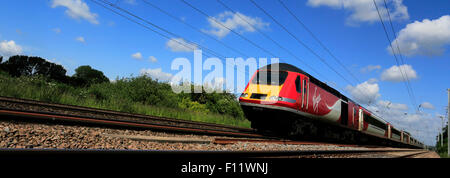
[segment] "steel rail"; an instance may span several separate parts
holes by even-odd
[[[415,158],[413,157],[419,155],[424,154],[430,152],[428,151],[420,151],[422,152],[408,154],[394,157],[397,158]]]
[[[11,103],[31,105],[38,106],[42,106],[56,108],[60,109],[67,110],[82,112],[86,112],[96,114],[106,114],[125,117],[130,117],[142,119],[146,119],[158,121],[170,122],[200,126],[214,127],[225,128],[243,132],[247,132],[251,133],[255,131],[254,129],[248,128],[231,126],[220,124],[209,123],[183,120],[171,118],[155,116],[139,114],[130,113],[104,109],[92,108],[80,106],[61,104],[52,103],[40,101],[26,99],[22,99],[7,97],[0,96],[0,102],[7,102]]]
[[[20,149],[9,148],[5,149],[0,149],[0,155],[4,154],[8,155],[17,154],[19,155],[24,154],[49,154],[56,155],[61,154],[66,155],[91,154],[106,155],[110,154],[141,155],[160,156],[164,158],[170,158],[189,157],[196,158],[200,157],[203,159],[209,156],[213,159],[255,158],[300,158],[310,156],[322,156],[345,155],[365,154],[397,152],[409,152],[415,150],[408,149],[386,150],[388,149],[354,150],[310,150],[288,151],[197,151],[175,150],[115,150],[93,149]]]
[[[23,111],[11,109],[0,108],[0,115],[4,116],[25,118],[44,119],[51,120],[72,121],[86,123],[102,124],[119,126],[132,127],[151,129],[161,130],[168,131],[174,131],[194,133],[198,133],[210,135],[221,135],[225,136],[246,137],[261,138],[265,138],[265,136],[253,133],[232,132],[228,131],[213,130],[197,128],[177,127],[173,126],[153,124],[141,122],[133,121],[122,121],[103,118],[96,118],[83,116],[79,116],[64,114],[57,114],[46,112],[27,111]]]
[[[281,144],[300,145],[334,145],[338,146],[355,147],[365,147],[366,145],[345,144],[339,143],[320,142],[314,141],[297,141],[291,140],[271,139],[244,139],[224,138],[215,138],[213,141],[214,144],[220,144],[224,145],[229,144],[234,144],[240,142],[259,143]],[[375,146],[369,146],[373,148]]]

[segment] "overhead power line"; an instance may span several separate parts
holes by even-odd
[[[268,50],[262,47],[251,40],[243,36],[237,32],[230,28],[225,25],[219,21],[218,21],[213,17],[209,15],[203,11],[189,3],[184,0],[179,0],[199,13],[208,18],[213,20],[215,23],[220,25],[236,35],[242,39],[243,39],[252,45],[256,47],[273,57],[275,57],[277,56]],[[267,38],[268,38],[280,47],[284,49],[287,49],[283,47],[273,39],[266,35],[263,35]],[[244,19],[244,21],[250,25],[259,32],[263,34],[262,32],[261,32],[256,28],[239,15],[238,16],[239,18]],[[307,63],[303,62],[307,66],[317,73],[317,74],[321,75],[318,71],[308,65]],[[218,1],[219,3],[223,5],[227,8],[227,7],[225,4]],[[231,10],[232,9],[228,7],[228,9],[229,9]],[[299,60],[302,62],[300,59]]]
[[[401,62],[404,66],[405,64],[402,53],[399,46],[397,36],[395,32],[390,14],[389,9],[387,5],[386,0],[383,0],[387,13],[391,29],[394,36],[394,41],[395,41],[398,52],[399,57],[400,56]],[[406,71],[404,71],[405,76],[407,84],[406,82],[406,84],[411,93],[409,95],[412,103],[414,107],[417,106],[416,99],[414,92],[411,85],[410,80]],[[420,104],[417,109],[419,111]],[[395,51],[391,51],[393,52],[394,55],[395,53]],[[400,67],[399,65],[399,69],[401,69]],[[375,4],[376,6],[376,3]],[[391,48],[392,50],[392,47]]]
[[[383,27],[386,37],[388,41],[396,62],[398,66],[398,67],[403,79],[403,81],[407,90],[408,94],[413,106],[413,108],[417,108],[415,107],[417,106],[412,96],[409,86],[405,77],[403,69],[401,67],[398,59],[394,49],[392,45],[392,43],[389,37],[388,33],[386,29],[386,27],[382,18],[380,12],[378,8],[378,6],[375,1],[376,0],[373,0],[373,2],[376,8],[378,15]]]
[[[191,4],[187,2],[184,0],[179,0],[188,6],[195,10],[201,14],[212,20],[221,26],[225,28],[241,38],[250,43],[254,46],[265,52],[273,57],[277,57],[273,53],[262,47],[247,38],[243,36],[237,32],[231,29],[215,19],[215,18],[207,14],[203,11],[197,8]]]
[[[265,10],[260,6],[253,0],[249,0],[253,5],[264,13],[264,14],[270,18],[277,24],[286,32],[300,44],[305,48],[329,68],[333,71],[341,78],[347,82],[349,84],[353,86],[353,83],[351,82],[339,72],[328,63],[326,62],[324,58],[323,58],[319,55],[307,45],[302,41],[298,38],[283,25]],[[361,91],[357,88],[355,86],[356,91],[364,95],[368,98],[370,98],[367,94]],[[368,106],[372,105],[371,104],[369,101]]]
[[[361,83],[359,79],[340,61],[317,37],[299,18],[280,0],[277,1],[283,6],[283,7],[300,25],[313,37],[315,41],[317,41],[322,48],[338,63],[341,67],[345,69],[347,73],[351,75],[358,83]]]
[[[233,13],[237,15],[238,17],[249,25],[259,33],[269,40],[281,49],[282,49],[288,53],[300,62],[316,73],[318,75],[323,78],[327,80],[326,77],[319,72],[313,68],[306,62],[290,51],[275,40],[257,28],[247,20],[234,10],[221,1],[219,0],[215,0],[224,7],[229,10]]]
[[[151,31],[155,33],[160,36],[169,40],[173,39],[174,41],[180,45],[190,49],[194,50],[191,46],[187,45],[184,43],[172,38],[171,37],[160,32],[130,17],[129,16],[135,17],[137,19],[158,28],[159,29],[174,36],[180,37],[184,39],[186,39],[179,35],[177,35],[169,31],[168,30],[154,24],[149,21],[142,18],[132,13],[113,4],[108,1],[104,0],[91,0],[91,1],[104,8],[124,18],[145,28],[146,29]],[[208,57],[218,56],[222,56],[222,60],[226,58],[212,50],[208,50],[205,52],[213,55],[203,54]],[[197,45],[199,46],[203,49],[208,49],[201,45]],[[117,10],[123,11],[122,12],[122,13],[118,12]],[[187,40],[185,40],[191,43],[194,43]],[[125,14],[127,14],[130,16],[125,15]]]
[[[337,71],[320,56],[315,52],[308,46],[294,35],[283,25],[279,22],[272,16],[255,2],[252,0],[249,1],[256,7],[269,17],[276,23],[293,38],[300,44],[314,55],[319,59],[326,65],[343,79],[350,84],[353,85],[352,83],[345,78],[342,74]]]
[[[208,18],[213,20],[216,24],[218,24],[223,27],[230,31],[241,38],[248,42],[254,46],[260,49],[273,57],[276,57],[276,55],[264,48],[258,45],[254,42],[243,36],[237,32],[230,28],[225,25],[219,21],[218,21],[213,17],[209,15],[203,11],[197,8],[184,0],[179,0],[196,11]],[[253,26],[253,25],[249,24],[255,29],[258,29]],[[239,14],[238,16],[242,19],[243,19]],[[245,19],[244,21],[248,23]],[[276,40],[272,40],[270,41],[274,41]],[[221,3],[222,5],[224,4],[222,3]],[[267,35],[266,37],[268,37]],[[277,42],[276,44],[278,44]]]
[[[217,42],[230,49],[248,58],[249,56],[240,51],[236,50],[236,49],[229,46],[223,42],[211,36],[210,34],[206,33],[205,32],[182,20],[178,18],[166,11],[151,3],[146,0],[143,0],[143,2],[152,7],[158,10],[163,13],[179,22],[184,24],[195,30],[200,33],[201,33]],[[239,18],[240,18],[250,25],[253,26],[253,25],[243,18],[238,14]],[[302,61],[300,62],[302,62],[317,73],[318,74],[320,75],[320,73],[319,73],[307,64]],[[279,45],[275,40],[271,39],[271,40]],[[257,28],[253,27],[255,29],[259,31],[260,32]],[[219,23],[223,25],[223,24],[219,22],[216,23]],[[232,31],[231,28],[230,30]],[[203,14],[205,14],[204,12]],[[282,60],[281,58],[280,60]]]
[[[104,0],[99,0],[104,4],[102,4],[96,0],[90,0],[97,4],[123,17],[130,21],[131,21],[167,39],[172,39],[171,37],[155,30],[144,24],[133,19],[129,17],[130,16],[133,17],[162,31],[172,36],[174,36],[180,38],[186,39],[187,42],[194,44],[205,50],[205,52],[210,53],[214,55],[219,56],[222,58],[226,58],[222,55],[221,55],[217,52],[205,47],[205,46],[190,41],[185,38],[182,37],[182,35],[176,34],[166,29],[136,15],[124,9],[119,7],[115,4],[108,2],[110,1]],[[217,21],[216,22],[222,25],[234,33],[247,41],[252,44],[267,52],[273,56],[275,56],[275,55],[258,45],[229,28],[225,26],[221,23]],[[189,48],[193,50],[191,46],[185,44],[175,39],[174,40],[175,42],[187,48]],[[191,5],[183,0],[181,1],[186,3],[196,10],[209,17],[207,14],[196,8]],[[212,57],[206,54],[205,54],[205,56]],[[113,8],[111,8],[107,7],[107,5],[111,7]],[[121,10],[122,13],[117,12]],[[123,14],[128,14],[129,16],[127,16]],[[113,9],[117,9],[118,11],[117,11]],[[170,14],[165,14],[168,15]]]
[[[326,78],[326,77],[316,70],[309,65],[294,54],[286,48],[281,45],[275,40],[263,32],[261,31],[249,22],[246,19],[246,18],[241,17],[241,15],[232,9],[220,0],[216,0],[217,2],[238,16],[238,17],[249,25],[259,33],[271,41],[275,44],[280,48],[287,52],[296,59],[304,64],[309,68],[311,69],[320,76],[325,79],[329,81],[331,81],[330,80]],[[366,94],[361,91],[357,88],[355,88],[357,92],[367,96]],[[343,88],[337,85],[335,86],[344,91],[345,91]],[[353,85],[353,84],[347,80],[347,82],[349,82],[349,84]],[[370,106],[371,104],[369,101],[368,105]]]
[[[188,43],[190,43],[194,44],[198,46],[204,50],[208,51],[216,56],[221,56],[221,58],[225,58],[224,56],[219,54],[212,50],[197,43],[191,41],[186,38],[184,38],[180,35],[172,32],[153,23],[134,14],[106,0],[100,0],[104,3],[114,8],[142,21],[154,27],[177,38],[181,38],[185,39]],[[175,41],[179,43],[179,44],[183,44],[183,43],[178,41],[178,40],[170,38],[170,39]],[[191,47],[187,45],[182,45],[189,48],[193,50],[195,50]]]
[[[175,16],[164,10],[150,2],[146,0],[142,0],[144,3],[154,8],[175,20],[183,24],[200,33],[213,40],[231,50],[239,54],[248,58],[249,56],[246,55],[242,52],[230,46],[219,40],[218,40],[209,34],[201,30],[190,24]]]
[[[403,56],[398,43],[397,36],[394,29],[392,22],[392,21],[389,10],[387,6],[386,0],[383,0],[384,2],[385,7],[388,15],[391,28],[392,32],[394,36],[394,40],[396,44],[397,48],[401,61],[402,64],[407,64],[404,61]],[[408,76],[407,72],[405,72],[405,76],[408,84],[411,91],[412,96],[414,104],[414,106],[417,106],[416,99],[416,98],[413,91],[412,86],[410,82],[410,80]],[[394,54],[394,51],[393,52]]]

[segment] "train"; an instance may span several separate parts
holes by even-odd
[[[350,99],[336,90],[295,66],[285,63],[273,63],[257,69],[249,81],[239,98],[240,105],[243,110],[246,117],[251,123],[251,127],[261,132],[268,132],[296,139],[322,139],[352,143],[386,145],[398,147],[419,148],[424,148],[424,144],[413,137],[406,131],[398,129],[391,124],[354,101]]]

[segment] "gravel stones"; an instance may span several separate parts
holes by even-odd
[[[219,151],[257,151],[288,150],[292,151],[299,150],[325,150],[358,149],[364,149],[366,148],[343,147],[332,145],[291,145],[267,143],[258,143],[240,142],[233,144],[221,145],[209,143],[190,143],[156,142],[144,140],[137,140],[133,139],[107,136],[108,134],[144,136],[167,137],[187,138],[192,139],[212,140],[216,137],[211,136],[157,132],[146,130],[113,129],[111,128],[69,125],[63,125],[36,123],[29,123],[25,122],[0,120],[0,148],[47,148],[70,149],[121,149],[144,150],[194,150],[198,151],[202,150]]]

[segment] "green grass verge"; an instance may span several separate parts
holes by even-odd
[[[197,112],[181,108],[171,108],[164,106],[152,105],[134,101],[127,94],[128,91],[115,91],[111,90],[106,92],[102,91],[99,93],[98,88],[104,88],[109,89],[115,87],[116,83],[112,83],[98,84],[90,87],[82,88],[73,87],[69,85],[53,82],[49,82],[45,79],[37,76],[29,77],[22,77],[14,78],[3,72],[0,72],[0,96],[28,99],[43,101],[54,103],[75,105],[102,109],[106,109],[124,112],[157,116],[179,119],[212,123],[250,128],[250,122],[244,118],[237,118],[225,114]],[[123,82],[119,85],[124,85]]]

